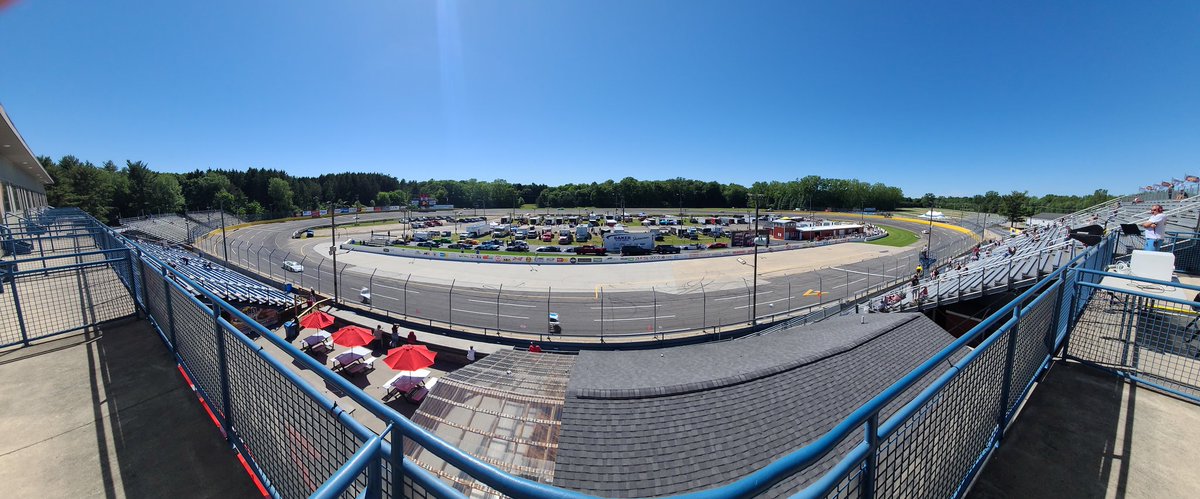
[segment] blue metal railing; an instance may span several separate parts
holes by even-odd
[[[231,445],[245,456],[253,472],[273,496],[305,494],[327,497],[350,492],[372,498],[387,493],[398,497],[406,479],[430,496],[463,497],[462,493],[403,456],[400,443],[406,438],[483,484],[507,496],[537,498],[581,498],[590,496],[510,475],[452,445],[414,423],[275,335],[198,283],[147,254],[122,236],[106,228],[97,237],[99,247],[109,251],[126,251],[135,268],[126,282],[131,295],[196,386],[198,395],[213,411]],[[745,497],[760,494],[850,443],[833,466],[798,493],[799,497],[840,496],[855,488],[862,497],[873,497],[907,485],[897,467],[913,464],[902,459],[918,446],[932,453],[912,457],[922,462],[920,473],[939,473],[938,488],[925,491],[929,495],[961,496],[988,456],[1000,444],[1021,400],[1026,397],[1059,348],[1069,341],[1071,328],[1102,276],[1094,272],[1109,263],[1114,237],[1110,237],[1053,272],[957,340],[859,408],[818,439],[733,482],[717,488],[679,496],[699,499]],[[299,404],[280,389],[296,392],[312,406],[309,413],[288,405],[289,416],[310,430],[343,431],[353,440],[314,449],[334,466],[314,481],[305,481],[293,470],[281,469],[273,454],[314,445],[298,435],[267,433],[246,397],[246,386],[257,383],[264,403]],[[287,360],[311,372],[387,425],[389,430],[376,435],[305,381],[283,360],[269,354],[230,323],[240,323],[286,355]],[[960,423],[964,443],[950,453],[905,443],[939,427],[939,420],[949,417]],[[933,381],[886,419],[885,408],[928,378]]]

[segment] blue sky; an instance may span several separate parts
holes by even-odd
[[[0,13],[0,100],[35,153],[57,157],[69,153],[91,161],[139,159],[162,171],[267,166],[303,176],[338,171],[377,171],[403,178],[475,178],[556,184],[607,179],[683,177],[742,183],[819,175],[899,185],[909,196],[1027,190],[1034,194],[1089,192],[1098,187],[1119,193],[1200,170],[1200,2],[837,2],[469,1],[425,2],[370,0],[140,1],[18,0]]]

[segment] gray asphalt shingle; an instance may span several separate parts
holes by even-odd
[[[617,497],[654,496],[702,490],[729,483],[815,440],[860,406],[954,340],[949,334],[921,314],[870,315],[864,325],[858,317],[830,319],[812,328],[732,342],[633,352],[584,352],[573,366],[563,410],[554,483],[563,487]],[[862,439],[860,430],[813,466],[775,486],[767,496],[789,495],[825,471]],[[932,374],[890,404],[884,415],[895,411],[933,379]]]

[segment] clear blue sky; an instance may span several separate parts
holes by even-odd
[[[816,175],[886,182],[914,197],[928,191],[951,195],[1028,189],[1032,194],[1089,192],[1098,187],[1119,193],[1200,170],[1200,2],[894,2],[523,1],[273,0],[139,1],[17,0],[0,12],[0,100],[36,154],[72,154],[91,161],[139,159],[162,171],[263,166],[305,176],[338,171],[382,171],[403,178],[477,178],[553,184],[623,178],[694,178],[745,183]]]

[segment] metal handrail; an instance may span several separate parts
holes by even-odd
[[[158,265],[163,274],[170,274],[181,282],[187,283],[216,306],[243,322],[305,367],[336,387],[372,413],[395,426],[404,437],[409,438],[452,466],[506,495],[537,498],[584,498],[593,496],[536,482],[509,474],[469,454],[414,423],[383,403],[370,397],[344,378],[335,374],[285,341],[276,337],[262,326],[196,282],[150,255],[143,254],[142,258]],[[1015,310],[1032,295],[1042,290],[1043,286],[1033,286],[962,336],[854,411],[833,428],[811,443],[784,456],[730,484],[703,491],[672,496],[678,498],[699,499],[739,497],[760,493],[833,451],[839,443],[881,412],[884,407],[966,345],[987,331],[1006,314]],[[1092,249],[1083,252],[1044,278],[1043,283],[1059,278],[1069,269],[1085,270],[1074,266],[1096,251]],[[829,484],[841,475],[828,472],[822,478],[801,492],[806,495]],[[304,391],[321,399],[315,389],[293,377]],[[857,460],[844,459],[836,468],[848,471]],[[342,467],[347,468],[369,453],[366,449],[360,449],[355,458]],[[893,427],[899,419],[894,415],[878,431]],[[109,231],[109,236],[124,240],[133,247],[139,247],[119,234]],[[849,457],[862,453],[864,443],[855,448]],[[281,364],[278,360],[263,357],[273,364]],[[285,372],[290,373],[289,369],[276,365]],[[356,476],[340,471],[339,475]],[[371,441],[382,438],[375,434]]]

